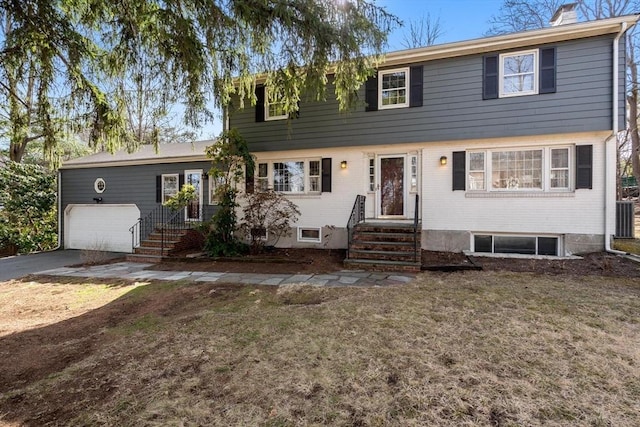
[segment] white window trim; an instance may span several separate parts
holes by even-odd
[[[216,181],[217,179],[211,175],[208,175],[208,189],[209,199],[208,204],[211,205],[217,205],[219,201],[218,199],[214,197],[214,192],[217,188]],[[203,177],[204,179],[204,174]]]
[[[546,169],[548,170],[546,188],[548,188],[550,192],[564,192],[571,191],[574,187],[574,183],[575,169],[573,153],[572,147],[567,145],[568,146],[558,146],[548,147],[549,152],[547,157],[548,159],[548,165],[546,165]],[[568,187],[551,187],[551,183],[552,159],[551,151],[557,149],[566,149],[568,152]]]
[[[179,174],[177,173],[173,173],[171,174],[162,174],[161,177],[161,200],[163,204],[164,202],[165,190],[165,177],[175,177],[177,185],[177,190],[176,194],[180,191]]]
[[[300,242],[308,242],[321,243],[322,239],[322,229],[319,227],[297,227],[297,241]],[[317,239],[309,238],[303,238],[302,235],[302,231],[305,230],[317,230],[318,232],[318,237]]]
[[[101,194],[106,190],[106,183],[104,179],[100,177],[94,181],[94,189],[96,193]]]
[[[265,115],[265,121],[268,121],[283,120],[288,118],[288,114],[277,115],[275,116],[270,116],[269,111],[269,91],[267,87],[265,87],[265,95],[264,99],[265,99],[264,105]]]
[[[539,52],[537,48],[529,50],[505,53],[499,55],[499,97],[502,98],[522,96],[533,95],[538,94],[539,90],[539,62],[538,58]],[[533,67],[533,90],[524,92],[508,93],[504,93],[504,59],[508,57],[524,55],[528,55],[529,54],[534,54]]]
[[[574,184],[575,166],[573,163],[573,147],[568,145],[563,145],[559,146],[529,147],[509,147],[480,150],[467,150],[466,155],[466,186],[468,193],[483,193],[481,194],[498,193],[569,193],[574,191]],[[542,150],[542,188],[493,188],[492,183],[492,153],[497,152],[520,151],[530,151],[533,150]],[[569,156],[568,163],[569,187],[559,188],[551,188],[551,149],[568,149]],[[485,180],[484,185],[485,189],[471,189],[470,176],[470,153],[484,153],[484,174]]]
[[[561,235],[545,234],[528,234],[508,233],[492,233],[474,232],[471,233],[470,246],[472,248],[471,252],[475,254],[488,254],[502,256],[524,256],[529,257],[533,256],[538,257],[549,257],[554,258],[563,256],[564,250],[564,242]],[[535,238],[535,246],[536,254],[527,254],[495,252],[495,237],[514,237]],[[539,250],[539,245],[538,238],[553,238],[557,239],[556,251],[557,255],[542,255],[538,254]],[[492,236],[492,245],[491,252],[476,252],[475,241],[476,236]]]
[[[410,87],[410,70],[408,66],[403,68],[399,68],[384,70],[380,70],[378,73],[378,110],[401,108],[409,107]],[[406,92],[405,103],[400,104],[382,105],[382,87],[383,75],[388,74],[396,73],[398,72],[404,72],[406,77],[405,80],[405,90]]]
[[[261,163],[267,163],[267,187],[275,191],[274,174],[274,163],[300,162],[304,163],[303,170],[304,168],[304,186],[305,190],[301,192],[285,191],[277,191],[280,193],[288,196],[291,195],[320,195],[322,192],[322,158],[299,158],[295,159],[283,159],[261,160],[256,161],[256,164]],[[318,191],[310,191],[311,186],[310,181],[310,167],[309,163],[313,161],[318,161],[320,167],[319,171],[321,175],[318,175],[320,183]],[[257,176],[255,178],[256,189],[258,184]]]

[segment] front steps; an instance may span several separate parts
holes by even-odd
[[[418,272],[421,268],[421,227],[419,223],[415,233],[413,223],[370,223],[364,222],[355,226],[347,258],[344,262],[347,267],[383,271],[405,271]]]
[[[177,229],[179,230],[165,231],[165,238],[164,249],[162,246],[162,235],[161,231],[157,230],[149,234],[148,238],[140,243],[140,246],[136,247],[133,254],[127,254],[126,260],[132,262],[159,263],[177,251],[185,249],[191,246],[187,243],[191,239],[190,235],[194,231],[190,229]]]

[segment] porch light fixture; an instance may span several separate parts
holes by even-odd
[[[347,167],[347,162],[348,161],[344,160],[343,161],[342,160],[340,164],[341,168],[342,169],[346,169]]]
[[[447,157],[445,156],[441,156],[440,159],[440,165],[445,166],[447,163]]]

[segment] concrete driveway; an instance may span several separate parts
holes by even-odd
[[[82,250],[57,250],[57,251],[37,253],[0,258],[0,282],[21,277],[33,273],[82,263],[81,254]],[[126,254],[109,252],[104,254],[107,259],[111,259],[124,256]]]

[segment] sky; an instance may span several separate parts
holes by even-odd
[[[412,21],[416,21],[430,14],[432,21],[439,18],[443,34],[436,40],[436,44],[446,43],[473,39],[483,37],[489,28],[488,22],[491,16],[498,14],[504,0],[376,0],[375,4],[386,9],[390,13],[396,16],[403,22],[404,26],[397,29],[388,36],[388,51],[402,50],[406,48],[403,44],[404,35]],[[222,129],[221,120],[217,120],[200,131],[200,139],[207,139],[212,138],[220,133]]]
[[[408,29],[410,23],[430,14],[433,21],[439,17],[443,35],[436,40],[437,44],[473,39],[483,37],[489,27],[488,22],[491,16],[498,14],[504,0],[377,0],[376,4],[383,7],[403,21],[404,27],[395,30],[389,37],[389,47],[390,51],[403,49],[402,41],[403,35]]]

